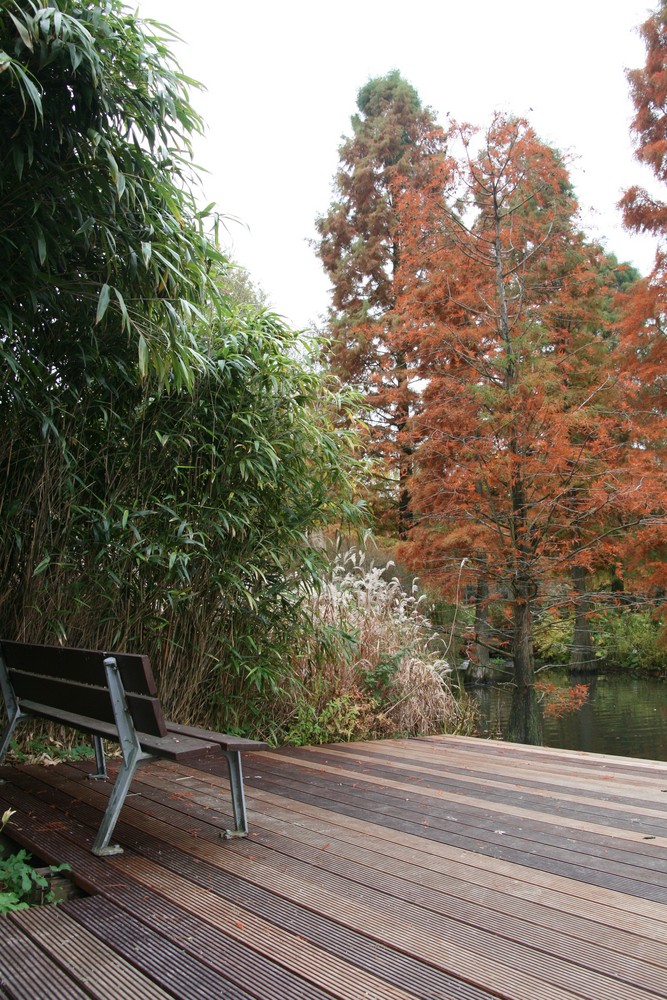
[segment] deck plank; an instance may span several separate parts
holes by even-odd
[[[49,984],[52,996],[68,1000],[90,1000],[90,995],[72,980],[57,962],[25,933],[22,920],[6,917],[0,918],[0,995],[17,1000],[34,1000],[45,997],[45,984]]]
[[[394,766],[373,769],[358,767],[340,754],[328,751],[331,761],[318,753],[313,760],[299,758],[299,767],[317,775],[349,776],[353,783],[355,779],[402,795],[407,792],[455,803],[462,808],[478,809],[483,805],[487,812],[550,824],[556,819],[567,824],[569,829],[604,837],[607,824],[616,836],[636,844],[638,837],[637,829],[628,827],[628,800],[618,807],[598,797],[583,803],[567,792],[568,785],[562,781],[560,787],[551,789],[548,796],[526,791],[525,778],[518,796],[516,779],[506,790],[495,779],[491,787],[487,778],[468,789],[453,781],[446,771],[447,761],[442,761],[439,774],[431,771],[430,781],[426,784],[426,774],[410,769],[408,777],[401,780],[401,772]],[[632,800],[632,821],[635,828],[637,817],[641,816],[642,833],[651,832],[658,838],[667,834],[667,808],[664,813],[644,807],[635,796]],[[294,758],[282,753],[267,753],[261,769],[268,771],[272,765],[275,772],[284,775]],[[586,820],[586,811],[595,815],[595,822]],[[659,846],[667,847],[666,839]]]
[[[224,759],[208,758],[195,767],[163,761],[139,769],[116,831],[126,853],[106,859],[94,858],[88,850],[110,792],[110,784],[85,781],[86,764],[1,769],[0,809],[13,805],[12,834],[49,862],[68,859],[81,886],[97,894],[53,909],[16,914],[3,924],[0,946],[20,984],[27,954],[36,956],[29,969],[55,970],[64,1000],[88,997],[111,1000],[107,976],[89,977],[86,961],[118,975],[128,998],[185,1000],[214,996],[243,1000],[252,998],[420,1000],[651,1000],[667,997],[667,764],[450,737],[254,752],[244,759],[251,834],[247,841],[221,841],[220,830],[229,825],[228,781]],[[51,1000],[38,974],[23,977],[21,1000]],[[0,957],[0,996],[15,997],[13,982],[3,977]],[[66,941],[63,954],[53,942]]]
[[[83,995],[100,1000],[117,1000],[122,997],[126,1000],[174,1000],[174,994],[163,989],[160,985],[127,962],[114,950],[73,920],[62,908],[40,906],[11,915],[10,920],[18,925],[51,961],[61,967],[68,977],[82,989]],[[43,980],[42,988],[53,989],[48,979]],[[49,995],[55,997],[59,995],[54,989]]]
[[[587,850],[582,851],[575,824],[555,815],[551,822],[519,809],[496,810],[490,818],[488,805],[482,799],[463,805],[454,797],[423,795],[424,789],[404,789],[361,780],[351,783],[339,780],[343,775],[329,775],[324,768],[294,776],[294,769],[286,765],[282,768],[263,765],[261,778],[252,782],[253,786],[280,793],[288,787],[291,798],[319,807],[330,808],[349,816],[364,817],[372,813],[375,822],[392,830],[411,833],[462,848],[474,844],[476,850],[491,856],[534,866],[553,872],[662,902],[667,902],[667,873],[657,865],[652,871],[647,863],[634,864],[616,863],[591,841]],[[658,856],[667,849],[667,842],[641,828],[636,832],[612,831],[617,843],[638,843],[645,837],[650,837],[652,847]],[[553,832],[561,831],[560,837],[553,843]],[[469,806],[474,807],[474,816],[470,814]],[[599,832],[600,838],[611,831]]]
[[[253,994],[202,961],[191,956],[172,939],[163,935],[117,905],[101,896],[66,903],[66,913],[80,925],[111,948],[128,963],[153,979],[173,996],[190,1000],[209,1000],[220,995],[227,1000],[253,1000]],[[290,980],[279,985],[284,990],[289,989],[293,984]]]
[[[325,906],[339,922],[360,933],[374,933],[398,947],[423,948],[418,942],[427,933],[435,945],[455,945],[460,951],[479,952],[474,961],[476,966],[492,948],[497,961],[529,967],[532,960],[544,969],[549,965],[558,984],[567,985],[573,973],[568,964],[575,961],[579,967],[574,974],[578,985],[587,980],[594,996],[625,997],[633,994],[629,986],[641,986],[648,990],[659,989],[665,980],[665,957],[663,952],[660,969],[653,967],[660,957],[651,954],[651,967],[620,952],[615,952],[607,941],[604,948],[557,932],[546,933],[535,925],[529,926],[516,919],[505,918],[502,923],[485,913],[483,907],[472,908],[453,919],[449,900],[443,899],[438,907],[434,892],[422,891],[412,900],[400,880],[372,889],[362,872],[346,873],[355,885],[344,884],[341,876],[317,874],[317,888],[313,888],[313,875],[304,864],[283,859],[278,872],[274,862],[255,847],[249,857],[243,859],[227,854],[223,863],[214,863],[215,852],[202,843],[191,846],[192,860],[186,862],[181,851],[170,852],[163,846],[158,855],[160,867],[184,873],[189,881],[212,889],[230,898],[228,884],[218,873],[232,873],[251,885],[260,886],[283,898],[309,906],[316,913]],[[606,969],[604,977],[589,973],[593,967]],[[622,986],[608,980],[607,975],[622,981]],[[140,837],[132,845],[141,849]],[[541,955],[530,955],[541,950]]]

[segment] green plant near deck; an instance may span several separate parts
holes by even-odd
[[[549,664],[566,664],[570,661],[574,627],[574,619],[572,615],[545,614],[535,623],[534,630],[535,650],[538,658]]]
[[[392,654],[381,655],[377,663],[367,667],[361,666],[359,670],[360,681],[363,687],[380,707],[391,700],[392,687],[394,683],[396,675],[400,668],[402,659],[409,650],[401,649]]]
[[[360,698],[352,693],[332,697],[319,707],[305,697],[298,700],[293,708],[294,721],[288,724],[284,733],[283,742],[290,745],[315,745],[325,743],[345,742],[355,738],[360,739],[364,737],[362,725],[362,716],[366,715]]]
[[[197,377],[193,390],[167,391],[155,386],[146,398],[123,397],[107,407],[93,395],[57,413],[58,437],[43,438],[34,422],[19,426],[23,405],[6,407],[11,431],[0,443],[0,467],[7,471],[0,493],[7,516],[0,520],[0,623],[3,633],[48,642],[59,640],[83,647],[140,650],[149,655],[157,673],[162,700],[172,716],[227,729],[227,707],[239,695],[269,697],[283,688],[302,633],[313,628],[306,604],[307,585],[315,586],[326,560],[310,540],[312,533],[329,522],[353,519],[359,515],[351,497],[352,451],[345,433],[335,431],[332,418],[341,403],[318,374],[296,359],[297,338],[273,316],[228,316],[209,337],[207,371]]]
[[[5,385],[28,399],[28,384],[44,380],[52,394],[52,406],[39,405],[46,435],[57,430],[52,425],[61,385],[92,380],[101,397],[136,364],[142,377],[152,372],[163,385],[190,386],[203,361],[191,334],[191,320],[215,292],[211,264],[222,259],[205,225],[216,219],[196,205],[197,176],[191,161],[192,139],[204,126],[189,100],[189,91],[198,85],[184,75],[168,49],[168,31],[144,20],[119,0],[5,0],[0,6],[0,133],[11,138],[0,151],[0,327],[0,355],[11,373]]]
[[[42,890],[48,889],[49,883],[48,879],[33,867],[31,854],[24,849],[0,858],[0,914],[28,908],[30,904],[29,899],[36,889]],[[0,819],[0,833],[15,811],[8,808]],[[51,874],[72,869],[69,864],[63,864],[49,867]],[[44,902],[54,902],[53,892],[47,892],[44,896]]]

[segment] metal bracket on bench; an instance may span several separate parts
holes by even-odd
[[[248,829],[242,771],[241,756],[239,750],[223,750],[228,766],[232,802],[235,824],[235,830],[227,830],[221,835],[226,839],[247,837]]]
[[[137,766],[140,761],[150,756],[142,751],[126,701],[122,681],[115,657],[105,657],[104,664],[114,715],[123,757],[123,764],[119,771],[104,815],[92,848],[92,853],[98,856],[105,856],[122,853],[122,848],[118,845],[110,845],[109,842],[131,784]]]

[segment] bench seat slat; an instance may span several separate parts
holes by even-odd
[[[168,734],[162,737],[157,737],[142,733],[137,733],[143,749],[147,752],[176,761],[183,762],[196,759],[213,754],[217,757],[220,753],[220,746],[212,742],[191,737]]]
[[[267,743],[190,726],[177,724],[169,720],[166,720],[167,733],[193,737],[216,743],[220,748],[231,751],[247,751],[267,749]]]
[[[192,759],[214,753],[219,753],[220,745],[214,742],[176,734],[163,736],[158,736],[137,731],[138,740],[145,752],[177,761]],[[31,715],[36,716],[95,735],[99,735],[114,742],[118,742],[118,733],[115,725],[87,716],[55,709],[51,706],[22,699],[21,704],[22,710]]]

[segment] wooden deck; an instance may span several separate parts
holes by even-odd
[[[1,768],[0,809],[17,808],[9,833],[47,862],[69,861],[79,884],[91,894],[55,907],[35,908],[0,919],[0,1000],[164,1000],[294,1000],[416,998],[427,1000],[574,1000],[648,1000],[667,996],[667,764],[450,737],[257,752],[244,758],[251,838],[244,841],[220,841],[217,831],[229,825],[229,797],[223,760],[197,770],[162,762],[140,769],[116,831],[126,853],[102,860],[88,853],[109,784],[85,781],[82,766]]]

